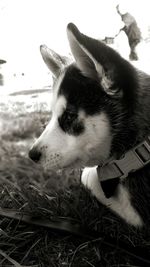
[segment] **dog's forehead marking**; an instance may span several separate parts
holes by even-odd
[[[53,94],[51,106],[52,110],[53,111],[55,107],[57,101],[59,89],[64,78],[66,71],[65,67],[64,69],[60,74],[56,81],[55,82],[53,86]]]
[[[55,104],[55,106],[53,108],[53,112],[54,116],[58,117],[57,118],[62,115],[63,111],[66,109],[67,103],[67,102],[64,96],[59,96],[56,101]]]

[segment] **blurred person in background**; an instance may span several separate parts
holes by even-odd
[[[134,17],[129,13],[122,14],[119,9],[119,5],[116,6],[117,12],[121,17],[122,20],[125,25],[123,28],[121,28],[119,32],[115,37],[117,37],[121,31],[124,31],[127,36],[129,45],[130,47],[130,52],[129,59],[132,60],[138,60],[138,57],[136,49],[137,45],[141,42],[142,38],[141,32]]]

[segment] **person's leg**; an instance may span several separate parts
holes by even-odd
[[[136,41],[134,41],[130,46],[130,52],[129,59],[132,60],[138,60],[138,55],[137,54],[136,47],[138,42]]]

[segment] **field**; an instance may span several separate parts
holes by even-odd
[[[80,182],[81,170],[71,170],[46,173],[39,167],[28,159],[28,151],[33,141],[42,131],[50,117],[50,111],[49,104],[50,92],[32,92],[28,94],[18,94],[7,97],[3,96],[0,101],[0,131],[1,135],[0,140],[0,266],[31,267],[91,267],[146,266],[150,266],[150,230],[148,225],[142,230],[138,230],[133,227],[128,226],[120,219],[110,212],[108,208],[104,207],[93,198]]]

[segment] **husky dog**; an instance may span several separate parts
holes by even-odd
[[[54,170],[70,167],[88,167],[83,170],[81,181],[100,202],[107,206],[128,223],[137,227],[143,226],[150,218],[150,169],[149,165],[150,159],[150,76],[136,69],[111,48],[107,46],[102,42],[89,37],[81,33],[74,24],[70,23],[67,27],[67,31],[70,47],[74,58],[74,62],[70,62],[67,58],[59,55],[44,45],[40,47],[42,56],[46,64],[53,74],[54,78],[52,109],[52,118],[42,134],[33,145],[29,153],[30,158],[34,161],[42,165],[47,170],[53,169]]]

